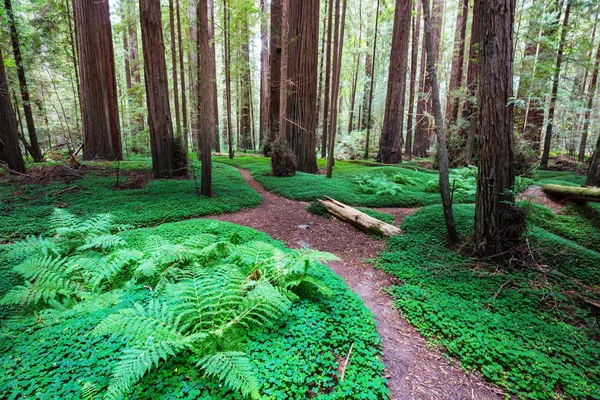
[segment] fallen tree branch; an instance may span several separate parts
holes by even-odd
[[[349,362],[349,359],[351,355],[353,348],[354,343],[352,343],[350,347],[349,351],[341,367],[341,381],[344,381],[345,373],[346,368]]]
[[[576,187],[556,185],[552,184],[549,184],[542,187],[544,192],[552,196],[576,201],[589,202],[600,202],[600,188],[592,187]]]

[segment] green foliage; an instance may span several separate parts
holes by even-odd
[[[469,166],[451,170],[449,177],[450,185],[453,194],[467,196],[474,199],[476,193],[477,177],[477,168],[473,166]],[[425,191],[433,193],[439,193],[439,179],[431,179],[425,183]]]
[[[439,193],[426,190],[425,182],[438,179],[435,171],[426,170],[412,162],[401,163],[396,166],[383,166],[377,163],[363,162],[336,161],[333,177],[329,179],[322,175],[307,174],[299,172],[294,177],[278,178],[270,176],[269,158],[248,156],[245,157],[235,157],[232,161],[224,157],[215,158],[216,163],[224,163],[249,170],[254,178],[262,184],[267,190],[291,199],[303,201],[313,201],[324,196],[328,196],[349,205],[369,207],[414,207],[435,204],[440,202]],[[474,196],[469,193],[456,193],[454,197],[454,203],[469,203],[474,201]],[[325,167],[324,160],[318,160],[320,169]]]
[[[552,184],[568,186],[580,186],[585,184],[585,176],[579,175],[573,172],[569,171],[536,170],[533,174],[533,179],[536,185],[543,186],[547,184]]]
[[[216,196],[209,198],[197,196],[194,180],[162,180],[150,181],[143,189],[117,190],[110,189],[116,180],[116,172],[106,173],[106,170],[92,171],[83,179],[71,184],[54,182],[47,185],[35,184],[0,184],[0,242],[13,241],[31,235],[50,234],[52,227],[48,218],[55,208],[66,208],[71,213],[78,216],[111,213],[116,223],[129,224],[135,227],[153,226],[161,223],[177,221],[201,216],[234,212],[246,207],[254,207],[260,203],[260,196],[247,185],[237,170],[222,164],[214,164],[213,169],[213,188]],[[120,163],[121,171],[132,170],[151,170],[148,157],[137,160]],[[115,170],[116,163],[104,163],[92,164],[110,170]],[[198,162],[193,162],[196,171],[201,171]],[[77,190],[60,191],[75,186]]]
[[[121,393],[129,392],[129,398],[239,398],[239,392],[252,396],[258,393],[275,399],[302,398],[309,392],[368,399],[384,399],[387,395],[380,356],[380,342],[369,312],[340,279],[317,261],[332,258],[328,254],[311,251],[289,251],[262,233],[233,225],[206,220],[191,220],[148,229],[125,230],[117,234],[125,243],[116,250],[103,250],[101,245],[94,249],[105,257],[115,251],[128,250],[142,255],[118,275],[119,280],[94,292],[80,296],[66,308],[51,305],[20,316],[14,313],[4,323],[0,348],[0,372],[5,378],[0,385],[1,397],[11,399],[23,396],[41,398],[93,398],[108,388],[108,397],[122,398]],[[344,354],[353,341],[355,350],[343,384],[337,385],[338,375],[336,358]],[[139,268],[150,259],[156,273],[142,275]],[[15,243],[16,254],[21,254],[23,246]],[[323,326],[323,332],[315,332],[315,326]],[[40,249],[57,246],[39,245]],[[74,227],[87,221],[77,221]]]
[[[446,247],[442,206],[430,206],[422,209],[405,219],[402,227],[407,233],[390,239],[387,251],[381,255],[379,266],[404,282],[390,290],[398,307],[406,317],[425,336],[460,361],[462,368],[478,370],[487,379],[505,388],[508,392],[524,398],[541,399],[555,399],[555,389],[559,386],[567,398],[599,398],[600,388],[600,348],[596,339],[600,333],[593,313],[578,300],[578,295],[593,296],[583,284],[599,284],[600,278],[597,268],[600,263],[600,254],[533,226],[528,234],[529,242],[538,261],[547,265],[539,268],[516,270],[507,270],[495,265],[475,264],[468,258]],[[457,205],[453,208],[460,235],[465,239],[472,235],[473,206]]]

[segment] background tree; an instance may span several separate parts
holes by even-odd
[[[596,56],[593,70],[592,74],[592,78],[588,92],[587,107],[584,114],[584,124],[580,144],[578,156],[578,162],[584,162],[588,132],[589,130],[591,113],[593,106],[596,89],[597,88],[598,74],[600,66],[600,41],[596,52]]]
[[[10,98],[10,92],[6,76],[2,54],[0,52],[0,162],[6,164],[10,170],[20,173],[25,173],[25,166],[19,143],[17,128],[17,123]]]
[[[101,159],[110,160],[122,160],[121,138],[119,122],[116,77],[109,6],[108,2],[96,2],[90,3],[83,0],[73,0],[73,6],[76,24],[77,45],[79,57],[83,138],[83,160]]]

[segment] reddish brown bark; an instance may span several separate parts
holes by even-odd
[[[228,31],[230,24],[230,18],[226,0],[224,0],[224,9],[223,23],[224,27],[223,32],[224,36],[223,47],[224,45],[225,75],[225,95],[227,115],[228,153],[231,160],[234,156],[233,143],[232,118],[231,95],[230,58],[230,45]]]
[[[5,164],[12,170],[21,173],[25,173],[25,166],[21,151],[19,144],[17,123],[11,101],[10,94],[3,61],[2,54],[0,54],[0,162]]]
[[[453,55],[451,69],[451,74],[449,83],[446,110],[446,120],[448,125],[454,123],[458,117],[460,102],[460,98],[455,92],[462,87],[465,46],[466,30],[469,0],[461,0],[457,15],[456,29],[455,33]]]
[[[177,23],[178,41],[179,63],[179,68],[181,80],[182,120],[182,129],[183,134],[182,139],[184,152],[187,156],[188,148],[188,129],[187,106],[186,85],[185,76],[183,48],[183,42],[181,24],[181,19],[180,0],[176,0],[176,13]]]
[[[215,19],[214,0],[209,0],[208,3],[211,20],[209,22],[209,43],[211,51],[211,55],[213,62],[211,63],[213,71],[212,72],[213,80],[212,84],[213,98],[213,106],[215,130],[214,141],[214,148],[216,152],[220,152],[221,144],[220,146],[219,127],[218,95],[217,93],[216,68],[215,40],[214,36],[215,30]]]
[[[379,145],[379,151],[376,158],[378,162],[389,163],[398,163],[402,161],[402,143],[405,97],[406,85],[406,77],[408,61],[408,51],[410,39],[410,24],[412,4],[411,0],[396,0],[396,6],[390,58],[390,63],[384,120]]]
[[[259,146],[263,146],[265,138],[268,136],[269,126],[269,64],[268,45],[267,0],[260,0],[261,20],[261,44],[260,63],[261,67],[260,74],[261,78],[260,85],[260,105],[259,128]]]
[[[419,41],[420,23],[420,2],[417,1],[414,7],[412,21],[412,33],[410,79],[409,100],[409,107],[407,121],[407,130],[405,152],[406,156],[410,159],[412,157],[413,135],[414,119],[415,97],[415,92],[417,81],[417,69]]]
[[[600,41],[597,49],[594,67],[592,74],[592,77],[588,91],[587,107],[585,112],[584,119],[584,123],[578,156],[578,161],[583,162],[584,160],[588,133],[590,124],[591,112],[593,105],[595,92],[596,90],[600,65]]]
[[[461,135],[467,138],[467,142],[465,150],[465,162],[471,164],[475,148],[475,140],[477,128],[476,114],[477,106],[473,99],[477,92],[477,81],[479,73],[478,68],[478,63],[479,47],[478,43],[479,37],[479,1],[474,1],[472,20],[469,56],[467,71],[466,90],[467,99],[462,110],[462,117],[465,122],[461,131]]]
[[[331,90],[330,88],[331,82],[332,56],[331,52],[332,48],[331,44],[332,40],[333,26],[333,4],[330,0],[327,18],[327,25],[325,59],[325,86],[323,99],[323,124],[321,142],[321,158],[325,158],[327,154],[328,135],[329,123],[330,95]]]
[[[270,55],[269,66],[270,80],[269,84],[270,88],[269,95],[269,133],[265,140],[265,144],[263,148],[265,155],[269,155],[274,141],[279,132],[280,104],[281,74],[281,34],[282,4],[282,0],[271,0],[271,7],[270,34]]]
[[[121,160],[122,156],[117,95],[116,79],[110,15],[108,2],[89,2],[82,0],[73,0],[73,6],[75,18],[80,75],[82,124],[83,132],[83,160],[101,159],[110,160]]]

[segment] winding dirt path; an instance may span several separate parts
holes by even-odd
[[[502,393],[476,376],[465,372],[449,359],[434,349],[430,349],[424,338],[403,318],[393,306],[393,299],[383,289],[394,284],[394,278],[373,267],[364,260],[376,257],[385,247],[385,241],[373,239],[347,224],[334,219],[330,220],[307,212],[308,203],[290,200],[266,191],[245,169],[240,171],[246,182],[262,196],[263,201],[259,207],[225,215],[209,217],[246,226],[262,231],[283,242],[290,248],[308,247],[336,254],[342,260],[328,264],[361,298],[374,315],[378,325],[378,331],[382,339],[386,371],[392,399],[502,399]],[[394,208],[381,210],[396,215],[396,225],[401,223],[403,218],[413,213],[415,209]]]

